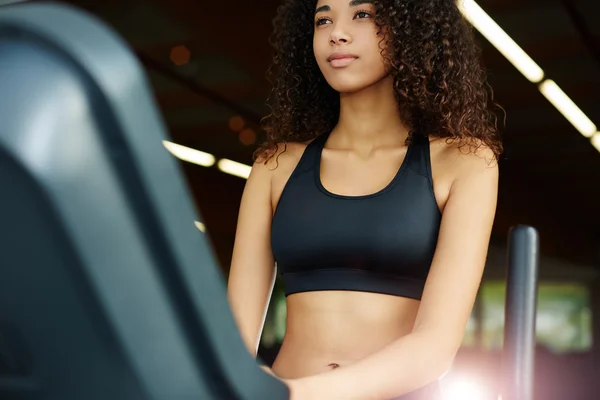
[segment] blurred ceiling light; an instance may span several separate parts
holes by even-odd
[[[592,136],[591,141],[592,145],[599,151],[600,151],[600,132],[597,132]]]
[[[566,94],[562,91],[554,81],[548,79],[543,82],[544,72],[529,56],[526,52],[522,50],[474,0],[459,0],[458,7],[468,21],[531,82],[539,83],[538,88],[543,94],[584,137],[591,138],[597,131],[597,127]],[[592,143],[596,149],[600,150],[599,138],[593,137]]]
[[[251,167],[247,165],[240,163],[227,159],[222,159],[218,161],[217,165],[220,170],[225,173],[246,179],[250,176]]]
[[[212,167],[215,163],[215,157],[211,154],[207,153],[187,147],[183,146],[167,141],[162,142],[166,149],[176,157],[184,161],[196,164],[207,167]]]
[[[235,132],[239,132],[244,128],[245,124],[245,123],[244,119],[240,116],[233,116],[229,121],[229,126],[231,130]]]
[[[597,128],[594,124],[581,110],[560,88],[554,81],[547,79],[539,85],[539,89],[541,92],[558,110],[582,135],[588,138],[592,137],[597,130]]]
[[[197,221],[194,222],[194,223],[196,227],[197,228],[202,232],[206,232],[206,228],[204,223]]]
[[[239,135],[239,139],[241,143],[247,146],[254,144],[256,140],[256,135],[253,129],[249,128],[242,130]]]
[[[178,66],[184,65],[188,63],[190,59],[191,53],[185,45],[179,45],[172,48],[170,54],[170,58],[173,63]]]
[[[544,77],[544,72],[515,42],[474,0],[462,0],[457,3],[461,11],[467,20],[493,45],[530,81],[534,83],[540,82]]]

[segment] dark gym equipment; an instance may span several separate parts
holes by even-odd
[[[534,396],[533,386],[534,378],[535,336],[539,258],[539,237],[537,232],[533,227],[520,225],[511,228],[509,234],[506,295],[503,358],[503,372],[504,378],[502,400],[533,400]]]
[[[193,226],[198,217],[176,161],[161,144],[168,138],[138,61],[120,38],[89,14],[60,5],[22,3],[0,9],[0,241],[0,399],[96,400],[121,399],[133,400],[288,399],[288,387],[261,370],[242,344],[226,299],[224,281],[206,238]]]

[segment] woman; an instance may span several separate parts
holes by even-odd
[[[448,369],[460,345],[482,275],[495,212],[498,180],[497,159],[501,151],[496,125],[472,33],[453,0],[285,0],[274,22],[271,115],[264,120],[269,141],[259,150],[242,198],[228,286],[229,301],[245,345],[255,357],[276,268],[285,285],[288,316],[284,341],[271,371],[289,386],[294,400],[321,399],[435,399],[439,390],[437,381]]]

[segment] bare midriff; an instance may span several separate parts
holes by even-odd
[[[318,374],[336,368],[342,368],[384,348],[395,340],[411,332],[413,328],[419,304],[418,300],[389,295],[364,292],[340,291],[319,291],[292,294],[287,297],[287,319],[285,336],[279,353],[272,367],[273,372],[281,378],[290,379]]]

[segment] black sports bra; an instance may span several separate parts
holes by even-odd
[[[441,217],[434,195],[430,162],[429,141],[426,136],[415,134],[404,159],[392,181],[383,189],[370,195],[350,196],[333,194],[323,187],[320,177],[320,164],[323,147],[329,134],[318,137],[309,144],[284,188],[273,218],[271,243],[279,274],[284,284],[286,296],[300,292],[326,290],[343,290],[373,292],[420,299],[437,243]]]

